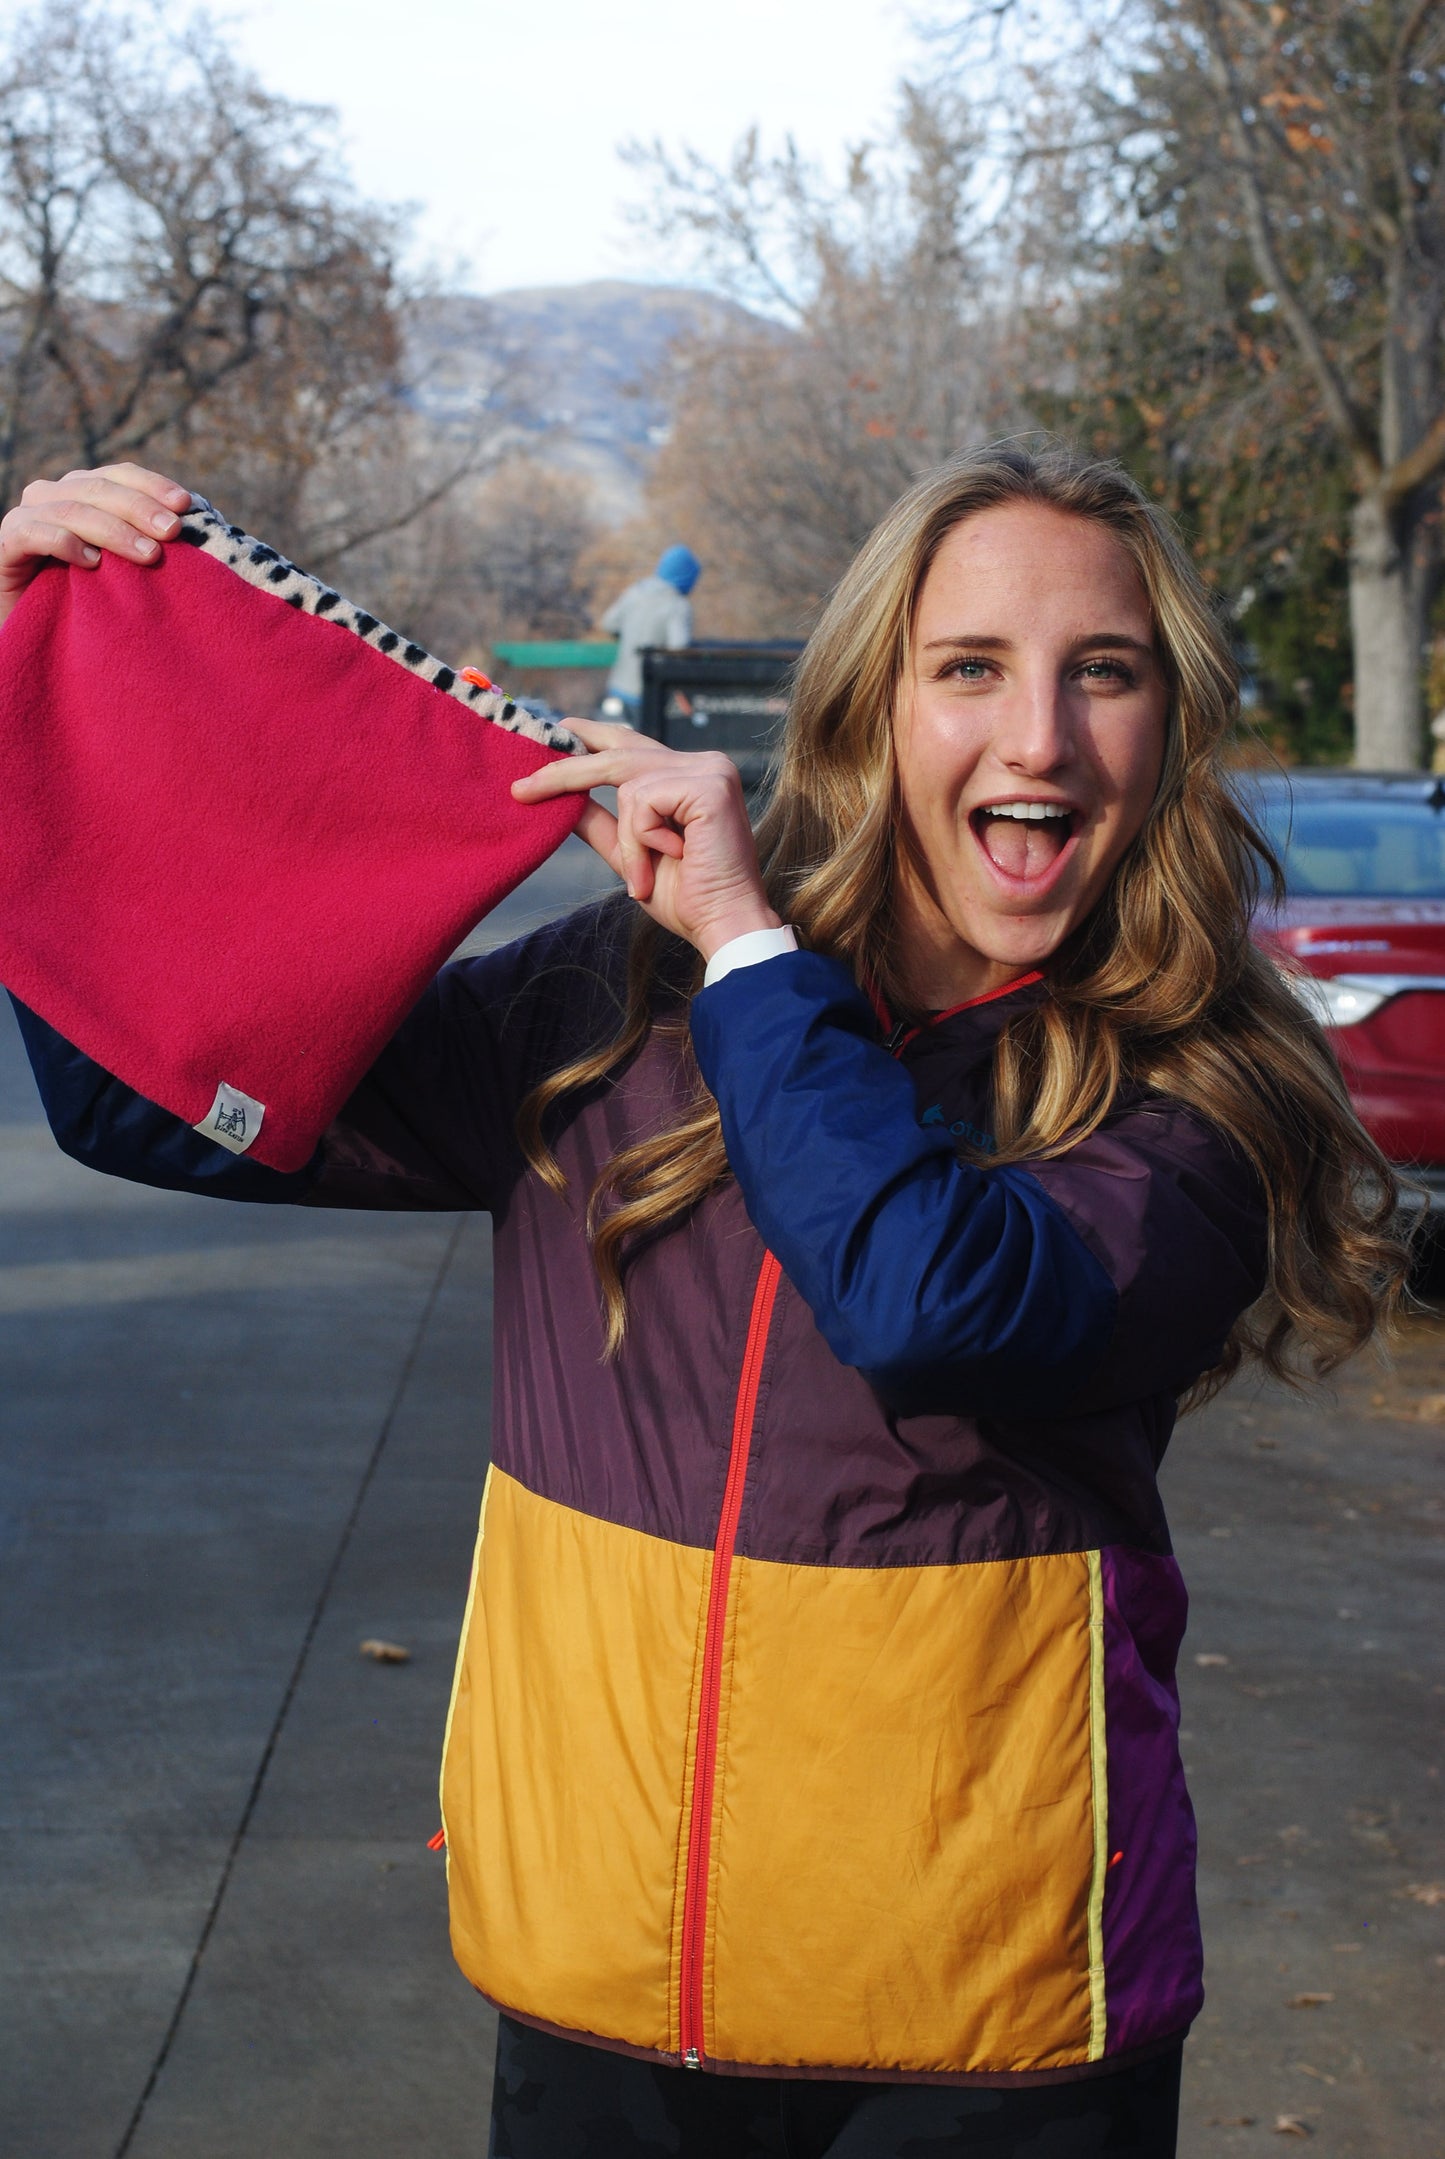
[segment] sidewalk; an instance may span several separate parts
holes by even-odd
[[[0,1038],[0,2155],[31,2159],[482,2159],[492,2040],[491,2015],[455,1971],[446,1945],[443,1861],[425,1847],[437,1825],[436,1768],[486,1453],[490,1236],[478,1218],[365,1217],[218,1206],[111,1183],[65,1162],[45,1134],[6,1007]],[[1393,1379],[1351,1374],[1336,1409],[1232,1394],[1181,1430],[1165,1486],[1195,1607],[1184,1663],[1186,1750],[1199,1809],[1211,1997],[1189,2051],[1182,2159],[1292,2150],[1281,2116],[1330,2159],[1431,2159],[1439,2152],[1445,1941],[1439,1736],[1445,1693],[1439,1560],[1445,1496],[1445,1322],[1416,1322]],[[485,929],[489,939],[582,890],[593,872],[575,845]],[[357,1653],[370,1635],[404,1643],[412,1661],[378,1666]]]
[[[44,1127],[7,1001],[0,1000],[0,2037],[0,2153],[7,2159],[481,2159],[490,2087],[493,2016],[457,1972],[447,1946],[443,1857],[425,1848],[437,1825],[437,1764],[486,1462],[490,1379],[490,1231],[483,1217],[365,1216],[211,1204],[99,1178],[62,1158]],[[574,841],[471,942],[495,942],[597,887],[592,857]],[[380,1666],[357,1653],[368,1636],[403,1643],[412,1661]]]

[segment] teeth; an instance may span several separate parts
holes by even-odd
[[[1010,818],[1020,821],[1043,821],[1047,819],[1068,819],[1072,813],[1067,806],[1040,802],[1009,802],[986,806],[985,814]]]

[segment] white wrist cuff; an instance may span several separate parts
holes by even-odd
[[[752,965],[798,948],[795,933],[789,925],[767,928],[743,934],[727,942],[716,950],[706,965],[703,987],[711,987],[733,969]]]

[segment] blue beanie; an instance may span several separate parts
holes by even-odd
[[[691,592],[701,573],[702,564],[686,545],[676,544],[666,549],[657,562],[655,575],[671,585],[681,594],[685,595]]]

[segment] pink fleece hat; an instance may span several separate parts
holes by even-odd
[[[141,569],[107,555],[93,572],[46,567],[0,629],[0,979],[47,1022],[129,1086],[226,1146],[282,1171],[304,1166],[324,1129],[439,967],[472,926],[559,845],[581,815],[579,794],[523,806],[509,795],[512,780],[581,747],[575,737],[453,671],[197,501],[158,566]]]

